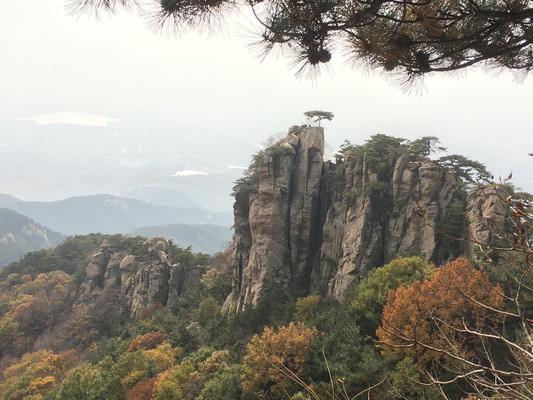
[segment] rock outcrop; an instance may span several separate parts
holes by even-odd
[[[439,263],[458,255],[458,251],[472,251],[472,247],[461,248],[460,242],[448,247],[445,236],[439,234],[439,227],[450,225],[450,221],[458,221],[459,236],[465,229],[468,234],[481,240],[487,240],[485,219],[490,214],[501,215],[501,202],[496,193],[473,194],[465,200],[460,182],[448,168],[426,157],[410,151],[397,151],[378,148],[371,156],[355,149],[346,151],[343,160],[323,163],[324,137],[322,128],[304,126],[290,128],[286,138],[259,154],[248,172],[248,178],[235,187],[235,228],[233,254],[234,272],[233,290],[224,304],[225,309],[242,310],[246,305],[255,304],[264,293],[275,287],[288,287],[296,294],[315,292],[330,296],[341,301],[345,299],[362,273],[390,261],[399,255],[420,255],[428,261]],[[467,209],[464,227],[463,211]]]
[[[320,127],[290,127],[286,137],[254,157],[254,163],[235,187],[233,254],[233,285],[222,309],[239,311],[257,303],[259,299],[274,288],[287,288],[296,296],[317,293],[342,301],[346,300],[363,274],[400,256],[419,255],[428,261],[440,264],[461,254],[474,255],[478,243],[490,243],[501,238],[507,219],[504,193],[496,187],[475,188],[467,195],[463,184],[449,168],[413,151],[396,139],[377,135],[371,144],[349,148],[334,162],[324,162],[324,133]],[[131,317],[137,317],[148,307],[168,304],[174,296],[181,296],[189,288],[197,285],[205,268],[179,265],[169,254],[170,246],[164,238],[154,237],[135,250],[120,241],[114,244],[106,242],[90,257],[80,295],[80,302],[91,302],[107,290],[122,294]],[[469,239],[460,242],[450,237]]]
[[[481,244],[501,245],[513,239],[509,237],[509,233],[513,229],[508,225],[510,222],[506,205],[506,199],[508,195],[503,189],[495,187],[480,188],[473,189],[469,194],[467,201],[467,206],[465,210],[465,230],[467,241],[465,241],[465,248],[467,253],[476,257]]]
[[[159,237],[155,237],[146,241],[143,251],[137,255],[131,254],[132,248],[118,249],[104,241],[97,252],[90,257],[85,273],[85,279],[81,286],[82,293],[79,299],[90,299],[102,291],[111,290],[119,290],[126,301],[125,307],[129,310],[131,317],[135,317],[144,309],[153,305],[167,305],[170,300],[170,293],[174,291],[177,296],[183,295],[187,289],[196,286],[205,268],[199,266],[195,268],[185,268],[178,263],[172,263],[167,253],[169,245],[166,239]]]
[[[324,148],[324,137],[322,128],[306,128],[292,127],[285,139],[262,154],[256,171],[257,189],[252,192],[237,191],[234,209],[235,215],[235,262],[236,272],[234,290],[226,302],[224,307],[229,308],[233,303],[246,304],[255,304],[265,289],[275,284],[305,286],[309,284],[311,267],[318,248],[319,224],[319,200]]]
[[[445,217],[459,184],[450,172],[428,159],[413,155],[401,155],[394,164],[391,180],[387,182],[379,181],[378,175],[372,172],[367,165],[361,165],[360,173],[350,174],[349,163],[339,164],[337,174],[344,179],[344,199],[339,199],[325,211],[326,216],[322,229],[322,240],[318,259],[313,272],[313,289],[320,289],[321,285],[327,294],[342,301],[349,292],[354,281],[364,272],[388,262],[398,255],[419,254],[427,260],[434,260],[439,245],[435,227]],[[347,199],[351,199],[352,204],[347,204]],[[356,165],[361,160],[355,159]]]

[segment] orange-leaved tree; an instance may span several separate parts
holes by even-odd
[[[496,206],[502,210],[496,213],[491,212],[484,218],[482,231],[489,233],[488,240],[470,235],[455,240],[465,240],[476,246],[476,259],[485,261],[492,281],[500,283],[502,287],[490,284],[483,270],[476,273],[470,268],[457,269],[453,279],[445,279],[444,274],[447,269],[443,268],[431,281],[423,284],[416,283],[410,289],[398,289],[389,299],[384,314],[383,326],[378,330],[383,345],[391,346],[385,352],[414,355],[431,383],[445,392],[447,385],[462,382],[461,388],[464,394],[471,394],[469,398],[509,398],[527,400],[533,399],[533,310],[533,196],[526,193],[517,193],[510,184],[495,186],[496,197],[491,200],[491,207]],[[469,265],[463,260],[456,260],[453,265]],[[439,290],[432,289],[437,283],[441,286]],[[439,374],[446,370],[447,374]]]
[[[378,328],[376,333],[382,344],[383,352],[412,357],[426,373],[439,374],[445,370],[459,376],[470,367],[477,365],[482,369],[492,362],[475,349],[487,346],[489,337],[483,335],[491,335],[503,321],[501,311],[504,306],[504,299],[500,288],[489,283],[487,275],[482,268],[476,270],[468,260],[459,258],[448,264],[440,267],[432,278],[424,283],[416,282],[408,288],[399,287],[396,291],[391,291],[384,309],[382,325]]]
[[[160,330],[158,331],[154,331],[147,333],[132,340],[130,345],[127,350],[127,352],[132,352],[141,349],[147,350],[154,349],[166,342],[168,342],[168,336],[165,330]]]
[[[305,376],[304,364],[307,359],[307,354],[311,343],[317,336],[316,328],[311,328],[300,322],[296,324],[291,322],[288,326],[284,326],[276,329],[266,326],[261,336],[255,335],[247,346],[244,361],[243,389],[247,391],[262,394],[268,393],[278,398],[285,398],[285,394],[292,380],[289,376]]]
[[[157,378],[151,378],[146,380],[140,381],[131,389],[125,392],[125,400],[139,400],[152,399],[153,397],[154,386],[156,382]]]

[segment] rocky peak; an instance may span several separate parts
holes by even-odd
[[[384,180],[359,158],[355,159],[355,169],[350,166],[354,163],[344,163],[336,166],[336,178],[342,182],[338,188],[343,195],[340,199],[338,195],[328,209],[324,211],[326,216],[322,228],[322,239],[320,247],[320,258],[316,260],[313,276],[312,289],[321,291],[339,300],[344,300],[349,293],[353,284],[364,272],[388,262],[398,255],[419,254],[429,261],[435,259],[439,244],[435,229],[441,219],[445,218],[450,205],[455,201],[454,194],[459,188],[456,178],[443,167],[428,159],[414,154],[403,154],[394,163],[388,180]],[[327,192],[323,195],[327,197],[333,196]],[[358,171],[357,165],[362,166]]]
[[[447,167],[412,151],[393,138],[377,135],[372,148],[360,146],[345,150],[343,160],[323,162],[324,136],[321,127],[290,127],[286,138],[257,155],[248,173],[248,178],[235,187],[235,229],[233,251],[234,280],[232,292],[224,304],[225,309],[242,310],[246,305],[255,304],[265,292],[277,286],[289,287],[296,295],[317,292],[342,301],[347,297],[362,273],[390,261],[398,255],[420,255],[428,261],[439,263],[456,256],[462,250],[458,241],[449,243],[445,236],[439,234],[439,229],[456,229],[451,233],[461,237],[465,228],[472,236],[485,240],[483,218],[490,213],[502,214],[497,198],[487,192],[482,202],[476,193],[466,199],[460,181]],[[465,209],[467,217],[463,226]]]
[[[240,309],[246,304],[255,304],[264,291],[275,284],[305,286],[309,284],[311,270],[315,254],[318,250],[319,222],[319,200],[324,148],[324,135],[322,127],[304,127],[292,126],[285,139],[256,156],[257,164],[251,172],[253,189],[244,186],[236,189],[234,210],[235,217],[234,254],[235,279],[233,291],[225,303],[225,309],[234,305]]]
[[[196,285],[206,268],[200,267],[189,269],[178,263],[172,263],[168,254],[169,244],[165,238],[155,237],[144,242],[142,251],[136,251],[128,246],[117,247],[104,240],[98,251],[90,256],[86,269],[85,279],[81,286],[82,294],[80,299],[90,299],[106,290],[119,290],[126,300],[126,306],[129,310],[132,318],[136,316],[144,309],[154,304],[167,305],[170,299],[169,294],[174,291],[180,297],[187,289]]]

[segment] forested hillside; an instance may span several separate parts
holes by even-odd
[[[276,213],[273,201],[266,201],[263,177],[269,169],[282,181],[278,162],[292,151],[279,145],[255,159],[250,174],[236,184],[236,236],[233,248],[217,255],[195,254],[159,237],[152,238],[97,235],[71,237],[56,248],[32,253],[0,271],[0,362],[3,372],[0,393],[3,399],[189,399],[193,400],[312,399],[420,399],[531,398],[531,295],[531,205],[525,194],[515,193],[509,184],[471,181],[442,159],[443,176],[450,175],[459,190],[475,197],[487,190],[505,194],[500,203],[504,219],[484,226],[486,236],[461,236],[464,231],[447,231],[449,219],[431,220],[430,208],[420,207],[418,217],[431,228],[436,239],[422,247],[432,249],[431,255],[394,251],[359,269],[341,299],[323,285],[310,286],[306,280],[291,281],[291,275],[268,277],[275,253],[253,273],[276,285],[264,286],[253,302],[234,303],[236,288],[258,287],[242,272],[243,228],[242,209],[244,192],[251,196],[250,209],[259,198],[263,208],[263,228],[270,226],[264,210]],[[379,206],[391,201],[388,186],[375,184],[358,192],[358,166],[351,154],[374,150],[377,143],[387,145],[373,160],[393,160],[382,156],[403,149],[394,138],[371,139],[362,147],[343,147],[337,166],[351,165],[354,185],[339,193],[339,215],[350,215],[365,203],[379,222]],[[379,184],[394,175],[396,160],[383,166],[382,175],[373,175]],[[250,238],[254,246],[273,233],[265,228],[256,235],[257,222],[253,223]],[[326,188],[331,192],[337,180],[328,170]],[[292,241],[286,257],[304,242]],[[371,238],[376,225],[368,224],[364,232]],[[473,242],[475,246],[455,246],[456,242]],[[342,246],[349,246],[345,234]]]
[[[55,246],[65,239],[65,236],[40,225],[31,219],[12,210],[5,208],[0,208],[0,268],[10,263],[19,259],[25,254],[32,251],[51,248]]]

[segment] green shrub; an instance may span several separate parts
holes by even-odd
[[[356,204],[357,200],[360,196],[360,193],[356,192],[347,192],[345,193],[344,194],[344,199],[345,203],[348,208],[352,208]]]

